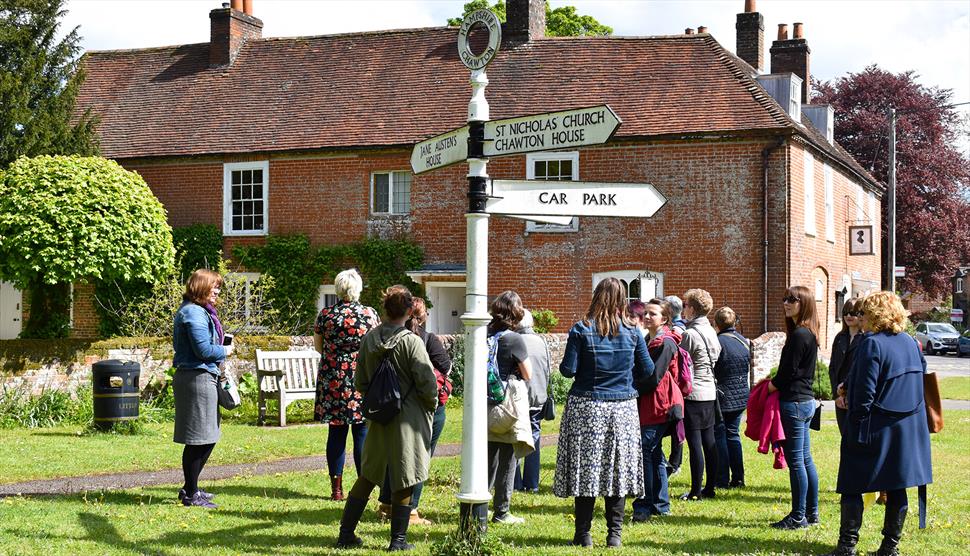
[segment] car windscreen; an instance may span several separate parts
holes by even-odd
[[[927,331],[933,333],[950,333],[957,334],[956,329],[952,325],[940,323],[935,324],[927,324]]]

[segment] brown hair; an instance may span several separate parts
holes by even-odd
[[[415,333],[418,333],[418,329],[426,323],[428,314],[426,304],[424,299],[419,297],[413,297],[413,302],[412,313],[405,325],[410,330]]]
[[[887,291],[877,291],[866,296],[861,302],[861,306],[865,314],[869,331],[878,333],[885,331],[895,334],[902,332],[905,328],[908,315],[899,298],[895,293]]]
[[[814,335],[817,346],[819,342],[819,324],[814,296],[809,288],[804,286],[791,286],[786,291],[786,297],[790,296],[798,299],[800,303],[798,313],[794,320],[787,317],[785,318],[787,334],[791,334],[798,326],[802,326],[808,329]]]
[[[735,312],[729,307],[725,306],[718,309],[716,312],[714,317],[716,325],[719,331],[729,328],[731,328],[735,326],[737,319]]]
[[[862,298],[851,298],[853,299],[846,300],[843,305],[841,314],[842,320],[842,325],[841,332],[849,332],[849,327],[845,320],[847,313],[861,309],[862,302]]]
[[[664,324],[669,325],[672,323],[673,315],[673,308],[671,303],[663,299],[657,298],[652,298],[645,305],[655,305],[661,307],[661,314],[664,319]]]
[[[222,277],[216,272],[208,269],[198,269],[192,273],[186,282],[186,288],[182,299],[203,306],[207,304],[209,296],[213,289],[217,287],[222,287],[223,281]]]
[[[488,326],[490,335],[504,330],[515,330],[521,320],[524,316],[525,312],[520,296],[515,291],[507,290],[495,298],[490,307],[489,311],[492,316],[492,319]]]
[[[414,298],[408,288],[402,285],[392,285],[384,291],[382,300],[386,316],[390,319],[395,320],[404,317],[414,305]]]
[[[690,306],[694,311],[696,317],[707,316],[711,311],[713,307],[713,299],[708,291],[701,289],[696,288],[686,290],[683,301],[685,306]]]
[[[594,323],[599,335],[612,337],[618,335],[622,323],[628,326],[634,325],[627,310],[627,302],[625,289],[618,279],[611,277],[603,280],[596,286],[590,305],[582,322],[588,326]]]

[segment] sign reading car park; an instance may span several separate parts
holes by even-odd
[[[622,217],[650,217],[666,203],[666,199],[651,184],[546,181],[534,180],[492,180],[491,197],[488,201],[486,212],[493,214],[506,214],[548,216],[599,216]]]
[[[411,158],[411,165],[414,173],[418,174],[467,160],[468,150],[469,126],[459,128],[423,141],[413,148]]]
[[[484,155],[490,157],[601,144],[607,142],[619,126],[621,122],[609,106],[604,104],[599,106],[485,122],[485,134]]]

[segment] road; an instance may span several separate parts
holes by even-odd
[[[931,355],[926,357],[929,372],[937,372],[939,378],[954,376],[970,376],[970,357],[959,358],[954,355]]]

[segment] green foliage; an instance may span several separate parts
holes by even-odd
[[[454,335],[454,340],[448,347],[448,353],[452,362],[452,368],[449,376],[453,386],[452,395],[457,398],[463,397],[465,343],[463,334]]]
[[[79,68],[80,38],[76,28],[65,34],[59,32],[59,20],[63,14],[64,0],[6,0],[0,4],[0,112],[0,170],[20,157],[47,154],[97,154],[95,121],[89,110],[74,119],[75,102],[84,74]]]
[[[547,333],[553,329],[558,325],[559,321],[552,310],[539,308],[531,311],[534,322],[533,327],[534,331],[539,334]]]
[[[816,366],[816,376],[813,385],[813,391],[817,399],[828,400],[832,400],[832,392],[831,381],[829,375],[829,366],[825,363],[821,361],[817,361]],[[779,367],[771,367],[769,374],[769,378],[775,378]]]
[[[550,375],[550,379],[549,390],[554,399],[557,404],[563,404],[567,399],[570,388],[572,387],[573,381],[563,376],[557,369],[552,369]]]
[[[431,547],[430,556],[504,556],[512,553],[511,547],[502,542],[496,534],[489,535],[482,531],[478,527],[472,526],[465,531],[455,530]]]
[[[276,280],[276,286],[268,297],[269,304],[281,313],[290,316],[290,328],[301,333],[308,333],[315,317],[318,292],[321,281],[329,281],[342,270],[349,267],[358,268],[365,282],[360,302],[379,309],[383,289],[395,284],[404,284],[416,295],[423,296],[423,288],[408,277],[406,271],[418,268],[423,260],[423,251],[416,243],[407,239],[388,240],[371,238],[347,245],[313,247],[305,235],[287,236],[270,236],[264,246],[238,246],[232,251],[244,267],[256,269]]]
[[[39,395],[33,396],[26,389],[3,386],[0,390],[0,428],[33,428],[50,427],[62,424],[85,424],[91,421],[93,416],[93,407],[90,388],[80,390],[73,395],[60,390],[46,389]]]
[[[180,277],[183,281],[195,270],[204,268],[208,269],[215,268],[218,264],[222,257],[223,234],[217,225],[209,224],[195,224],[185,227],[173,228],[172,233],[176,256],[176,260],[179,267]]]
[[[34,158],[20,158],[5,171],[0,182],[0,277],[29,292],[32,306],[41,310],[31,310],[22,337],[59,337],[64,335],[64,326],[67,284],[90,280],[142,281],[152,283],[172,273],[174,266],[174,250],[165,210],[139,175],[125,170],[114,161],[96,157],[58,156],[42,156]]]
[[[547,0],[546,5],[546,35],[556,37],[583,36],[607,36],[612,35],[613,31],[611,27],[601,24],[592,16],[578,14],[575,7],[567,6],[551,9]],[[449,26],[460,26],[462,21],[468,14],[481,9],[491,10],[498,18],[503,23],[507,21],[507,12],[504,0],[499,0],[494,4],[489,5],[488,0],[474,0],[465,4],[463,8],[462,17],[456,18],[449,18],[447,22]]]

